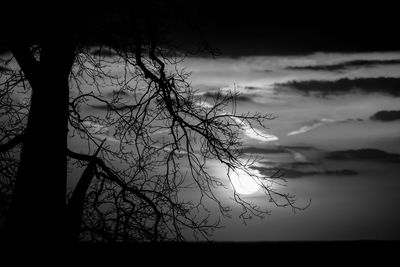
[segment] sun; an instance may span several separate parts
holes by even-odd
[[[256,180],[258,179],[256,177],[252,177],[244,171],[242,170],[236,170],[238,171],[232,173],[230,177],[231,179],[232,184],[237,193],[242,194],[252,194],[256,192],[260,189],[260,182]]]

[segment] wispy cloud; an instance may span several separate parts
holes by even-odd
[[[106,139],[107,141],[114,142],[119,142],[121,141],[109,135],[110,130],[109,129],[109,128],[96,122],[90,121],[84,121],[83,124],[90,134],[91,134],[95,137],[99,138],[100,139]]]
[[[230,116],[237,124],[241,126],[241,130],[242,130],[245,136],[251,139],[260,141],[265,142],[266,142],[276,141],[280,139],[276,136],[268,133],[264,130],[260,130],[253,128],[250,124],[243,120],[234,116],[234,115],[229,113],[225,111],[222,111],[221,114],[224,114]],[[197,105],[208,109],[209,109],[213,107],[212,105],[205,101],[200,101],[195,104]]]
[[[321,118],[323,119],[313,121],[311,124],[303,126],[297,130],[295,130],[291,132],[288,133],[287,136],[291,136],[301,134],[306,133],[312,130],[322,126],[326,124],[333,123],[340,123],[357,122],[361,122],[364,120],[360,118],[351,118],[340,120],[331,119],[327,118]]]
[[[305,133],[311,131],[311,130],[319,127],[323,125],[325,123],[319,122],[316,123],[312,125],[310,125],[304,126],[299,129],[288,133],[287,135],[289,136]]]
[[[317,121],[310,125],[306,125],[297,130],[290,132],[286,135],[289,136],[296,135],[305,133],[317,128],[327,123],[333,123],[338,121],[332,119],[322,118],[321,120]]]
[[[244,133],[248,138],[264,142],[278,141],[279,139],[277,136],[270,134],[263,130],[259,130],[252,127],[246,122],[238,118],[234,117],[232,117],[241,127]]]

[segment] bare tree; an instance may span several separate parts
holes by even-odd
[[[208,239],[213,230],[219,227],[219,219],[212,218],[206,202],[210,200],[216,203],[222,216],[229,216],[230,209],[215,192],[217,188],[226,186],[219,177],[215,177],[207,170],[207,161],[216,159],[226,167],[228,178],[233,171],[240,169],[260,183],[268,201],[280,206],[290,206],[295,209],[293,197],[274,189],[271,185],[276,178],[257,176],[251,169],[252,160],[242,158],[240,133],[243,128],[264,127],[264,121],[273,118],[268,114],[237,114],[235,106],[235,93],[217,96],[211,104],[196,95],[189,82],[189,74],[178,66],[183,57],[167,38],[164,20],[168,9],[161,3],[146,1],[110,10],[92,7],[78,11],[64,6],[62,12],[53,11],[50,22],[57,27],[54,31],[46,26],[49,21],[39,21],[33,32],[17,33],[15,28],[6,33],[6,46],[12,53],[3,53],[0,79],[1,105],[1,210],[6,213],[6,225],[10,240],[64,241],[68,240],[117,241],[142,241],[185,240],[190,232],[198,239]],[[243,208],[242,219],[268,214],[269,210],[249,202],[234,190],[232,200]],[[75,152],[68,143],[72,140],[86,140],[87,147]],[[197,190],[197,201],[187,200],[180,195],[183,190]],[[96,105],[107,110],[105,115],[91,114],[83,110]],[[78,179],[71,190],[67,187],[68,179]],[[79,179],[68,171],[82,169]],[[114,92],[110,98],[104,95],[111,88]],[[164,133],[165,138],[156,138],[159,133]],[[34,16],[48,15],[40,12]],[[130,96],[127,104],[125,94]]]

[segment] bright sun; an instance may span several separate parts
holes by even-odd
[[[231,176],[231,180],[234,187],[237,193],[242,194],[250,194],[254,193],[260,189],[260,184],[256,182],[257,178],[253,178],[250,176],[245,172],[241,170],[237,170],[237,171],[232,173]]]

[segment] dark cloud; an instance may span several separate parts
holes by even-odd
[[[292,154],[296,151],[304,151],[317,150],[317,149],[311,146],[301,145],[293,146],[280,146],[260,147],[252,147],[254,146],[243,147],[242,150],[243,153],[256,154],[276,154],[283,153]],[[316,163],[304,162],[297,162],[300,164],[306,164],[311,165],[309,164],[314,164]]]
[[[359,78],[351,79],[345,78],[333,81],[321,80],[294,81],[290,81],[286,83],[276,83],[275,86],[277,88],[288,88],[296,90],[301,92],[307,95],[316,94],[325,97],[329,95],[335,95],[344,94],[357,89],[365,93],[383,93],[398,97],[400,96],[400,78],[376,77],[378,78]]]
[[[336,160],[365,160],[370,161],[385,162],[400,163],[400,154],[390,153],[388,153],[384,151],[376,149],[372,149],[366,148],[368,149],[349,150],[337,151],[329,152],[326,156],[327,159]]]
[[[285,146],[283,147],[287,149],[300,150],[315,150],[315,148],[311,146],[303,145],[294,145],[292,146]]]
[[[384,111],[379,111],[370,117],[371,120],[379,121],[383,121],[385,122],[389,121],[400,120],[400,110],[398,111],[394,110],[388,111],[382,110]]]
[[[243,153],[258,154],[269,154],[284,153],[288,153],[288,151],[281,147],[270,147],[266,148],[256,147],[245,147],[242,149]]]
[[[209,98],[216,98],[231,97],[226,94],[219,92],[213,92],[209,91],[205,93],[202,96]],[[238,101],[252,101],[252,98],[248,95],[239,94],[235,96],[235,100]]]
[[[290,162],[288,163],[281,163],[280,166],[286,168],[295,169],[300,168],[311,167],[315,167],[321,165],[321,163],[317,162]]]
[[[279,171],[279,174],[283,175],[282,178],[298,178],[306,176],[323,175],[333,175],[344,176],[355,175],[359,174],[355,171],[346,169],[334,170],[312,171],[301,171],[293,169],[287,168],[282,168],[278,167],[278,168],[256,167],[252,167],[252,168],[257,170],[261,173],[260,174],[264,175],[268,177],[275,176],[277,175],[277,171]]]
[[[352,175],[356,175],[359,173],[353,170],[345,169],[341,169],[339,170],[328,170],[324,172],[322,172],[322,174],[329,175],[336,175],[345,176]],[[317,172],[316,174],[318,174]]]
[[[343,71],[350,68],[365,67],[371,67],[379,65],[389,65],[400,64],[400,59],[393,59],[391,60],[360,60],[348,61],[336,64],[326,65],[318,65],[296,66],[292,66],[286,67],[286,69],[295,70],[303,70],[324,71]]]
[[[261,87],[253,86],[245,86],[244,89],[250,90],[254,90],[263,89]]]

